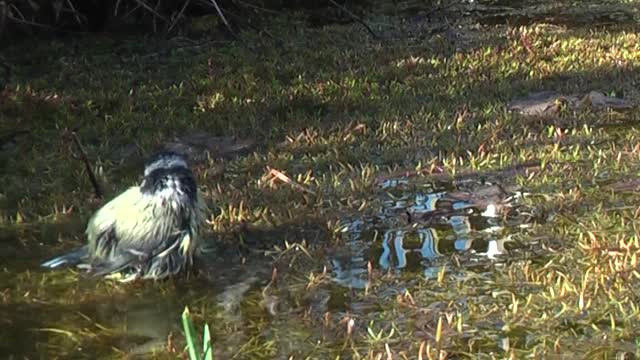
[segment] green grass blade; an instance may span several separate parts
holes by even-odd
[[[185,337],[187,343],[188,351],[190,360],[200,360],[199,355],[197,355],[201,353],[198,348],[197,340],[195,338],[195,329],[191,320],[189,311],[187,306],[182,314],[182,320]]]
[[[203,346],[203,352],[204,350],[203,359],[206,360],[213,360],[213,350],[211,341],[210,330],[208,324],[204,324]]]

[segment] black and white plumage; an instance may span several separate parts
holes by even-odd
[[[133,186],[100,208],[90,219],[85,233],[89,244],[70,253],[51,259],[41,265],[53,269],[62,265],[78,263],[91,274],[98,276],[120,277],[122,282],[138,279],[160,279],[180,273],[192,265],[194,253],[199,245],[202,226],[205,220],[206,206],[198,190],[194,176],[183,156],[172,152],[161,152],[145,163],[144,178],[140,186]]]

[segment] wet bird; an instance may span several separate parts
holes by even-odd
[[[175,275],[189,269],[193,262],[193,257],[200,243],[200,238],[206,212],[206,206],[197,187],[195,178],[184,157],[174,152],[159,152],[145,163],[144,176],[141,185],[131,187],[103,206],[90,218],[85,232],[88,242],[86,246],[43,263],[42,267],[55,268],[65,265],[76,264],[93,276],[102,276],[119,279],[124,282],[140,279],[160,279]]]

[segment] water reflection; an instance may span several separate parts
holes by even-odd
[[[438,230],[431,228],[415,230],[415,234],[402,230],[388,230],[381,245],[383,251],[377,261],[382,269],[409,269],[415,267],[410,265],[408,259],[417,258],[412,254],[417,254],[424,268],[427,277],[434,273],[434,267],[439,270],[440,264],[436,260],[444,255],[454,252],[468,252],[477,257],[485,257],[494,261],[505,253],[504,244],[508,239],[487,238],[487,239],[469,237],[469,230],[456,233],[456,237],[451,247],[449,237],[442,239],[438,234]],[[412,244],[414,234],[419,240],[420,246],[416,248]],[[478,244],[474,249],[474,241]]]
[[[170,333],[179,331],[178,315],[180,314],[180,306],[171,299],[160,299],[154,297],[153,301],[147,300],[131,301],[123,303],[111,303],[101,304],[95,308],[98,312],[97,322],[104,325],[115,335],[118,340],[116,346],[127,352],[129,356],[147,354],[163,350],[166,346],[166,340]]]
[[[364,289],[368,286],[368,257],[366,254],[367,247],[362,246],[361,236],[366,227],[366,225],[362,219],[358,219],[349,223],[343,230],[346,234],[349,240],[344,248],[340,249],[330,261],[334,275],[333,280],[340,285],[351,288]]]
[[[368,261],[382,269],[423,273],[426,278],[435,278],[443,266],[447,267],[451,254],[458,254],[473,262],[484,260],[496,261],[506,254],[505,244],[509,239],[509,234],[496,210],[504,204],[485,202],[483,209],[478,209],[476,204],[466,201],[451,200],[446,191],[433,191],[411,195],[390,196],[383,203],[383,207],[376,221],[367,221],[360,219],[347,222],[343,230],[347,244],[329,260],[332,267],[334,281],[343,286],[362,289],[368,285]],[[438,215],[436,222],[419,222],[410,220],[428,218],[434,214]],[[409,223],[397,220],[403,212],[409,216]]]

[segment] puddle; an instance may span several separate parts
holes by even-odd
[[[33,257],[21,259],[29,265],[17,266],[15,261],[5,265],[10,265],[0,277],[1,290],[20,294],[0,301],[0,324],[11,332],[0,332],[0,353],[21,358],[74,357],[81,353],[83,358],[112,357],[115,352],[129,356],[145,358],[155,352],[166,353],[169,339],[179,353],[184,345],[180,315],[186,306],[228,326],[243,329],[254,315],[242,308],[246,299],[258,295],[270,277],[271,265],[267,258],[243,262],[237,257],[224,257],[212,254],[200,265],[204,268],[199,276],[164,282],[145,282],[121,285],[110,282],[70,274],[68,269],[53,272],[39,269],[37,263],[46,256],[38,253]],[[236,336],[220,345],[216,354],[241,347],[247,336],[239,329]],[[40,231],[32,231],[29,236],[41,236]],[[221,329],[212,324],[214,332]]]
[[[500,265],[519,244],[510,241],[512,235],[526,225],[515,209],[520,195],[516,189],[468,181],[420,185],[408,180],[389,180],[381,185],[378,213],[373,216],[355,217],[345,221],[342,232],[343,243],[325,258],[312,260],[306,265],[296,266],[291,258],[285,257],[278,260],[254,251],[243,259],[231,245],[227,250],[220,241],[202,261],[199,276],[172,282],[133,284],[123,287],[58,272],[54,274],[33,270],[44,256],[40,252],[32,253],[23,266],[14,261],[7,264],[13,272],[0,277],[15,295],[0,305],[0,315],[6,328],[12,328],[12,334],[0,334],[0,353],[38,357],[53,355],[64,357],[72,350],[98,357],[119,352],[134,356],[166,351],[169,337],[176,350],[184,346],[179,315],[187,304],[195,314],[205,315],[216,338],[233,330],[234,336],[218,340],[215,358],[227,358],[252,341],[263,341],[265,353],[282,355],[306,350],[295,336],[340,339],[333,327],[310,329],[297,316],[304,313],[317,320],[329,315],[362,317],[383,312],[379,297],[396,297],[417,278],[436,279],[444,268],[448,277],[464,279],[470,276],[488,277],[492,268]],[[7,232],[4,239],[15,245],[14,256],[22,252],[17,239],[30,238],[26,243],[50,237],[68,242],[81,224],[29,228],[20,232]],[[314,228],[306,225],[246,233],[247,241],[275,243],[284,239],[325,238]],[[331,285],[310,290],[300,288],[311,267],[326,266]],[[376,289],[376,296],[366,296],[372,272],[387,274],[397,279],[391,287]],[[277,281],[271,283],[274,268],[278,268]]]
[[[497,185],[481,185],[471,181],[457,185],[467,191],[448,189],[441,186],[412,190],[408,180],[388,180],[380,185],[386,191],[379,214],[371,219],[361,218],[346,221],[342,230],[345,245],[330,258],[334,282],[341,286],[363,290],[368,287],[369,265],[385,272],[392,271],[400,273],[419,274],[429,279],[435,279],[444,267],[450,275],[456,275],[452,265],[454,256],[462,269],[480,274],[489,272],[493,266],[499,266],[509,255],[509,246],[513,234],[529,224],[514,210],[504,212],[505,208],[514,209],[518,200],[522,195],[513,189],[506,190]]]
[[[167,336],[171,333],[178,333],[179,305],[174,297],[158,293],[153,294],[145,291],[143,298],[136,295],[128,296],[110,296],[105,294],[96,298],[80,299],[71,304],[63,303],[13,303],[2,305],[0,311],[6,328],[12,329],[10,334],[0,335],[0,351],[6,355],[13,354],[17,351],[25,355],[31,354],[38,358],[45,354],[57,354],[65,358],[64,352],[71,348],[86,354],[97,355],[106,350],[101,345],[108,343],[110,347],[132,354],[150,353],[162,349],[166,344]],[[97,337],[99,341],[91,341]]]

